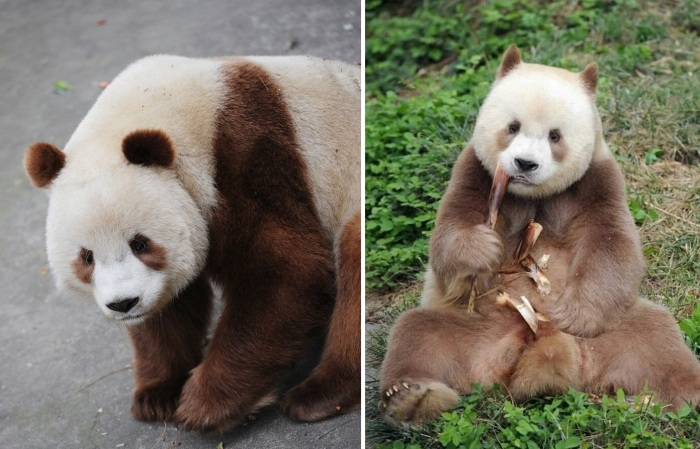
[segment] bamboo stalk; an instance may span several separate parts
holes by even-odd
[[[502,205],[510,178],[508,174],[502,167],[500,163],[498,163],[495,170],[491,187],[488,199],[488,213],[486,225],[495,231],[499,211]],[[476,298],[478,295],[476,288],[476,280],[474,275],[471,280],[471,284],[468,297],[467,308],[469,312],[473,311]]]

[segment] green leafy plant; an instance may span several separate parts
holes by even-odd
[[[646,165],[651,165],[660,161],[663,159],[664,151],[657,147],[653,147],[645,154],[644,161]]]
[[[658,219],[658,214],[654,210],[647,206],[641,198],[629,200],[629,207],[635,222],[639,225],[643,224],[647,219],[652,221]]]
[[[693,311],[691,316],[682,320],[679,324],[681,330],[684,334],[689,345],[696,353],[700,354],[700,304]]]
[[[54,84],[54,92],[57,93],[64,93],[72,89],[72,87],[69,83],[64,80],[56,80]]]

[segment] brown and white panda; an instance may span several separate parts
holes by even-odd
[[[403,314],[391,329],[387,353],[380,372],[382,399],[378,407],[386,420],[399,426],[418,425],[457,405],[459,394],[469,392],[474,384],[502,384],[517,402],[541,395],[560,394],[570,387],[593,393],[611,393],[620,388],[629,394],[643,393],[645,386],[656,393],[655,400],[677,408],[686,402],[700,405],[700,363],[686,345],[672,316],[664,309],[638,296],[644,263],[638,234],[627,205],[623,175],[605,143],[595,102],[598,68],[592,63],[580,73],[522,62],[519,51],[513,45],[504,55],[493,86],[478,115],[472,139],[455,164],[447,191],[441,203],[431,244],[429,266],[420,306]],[[531,253],[535,260],[546,254],[550,256],[546,277],[551,281],[551,293],[542,295],[526,275],[506,271],[530,219],[540,223],[544,228]],[[494,230],[485,225],[492,179],[499,162],[511,180]],[[536,310],[548,318],[535,334],[518,312],[495,302],[499,291],[528,298]],[[473,313],[465,309],[472,279],[476,279],[479,293]]]
[[[199,59],[159,55],[138,60],[122,72],[102,93],[62,151],[50,143],[36,143],[26,151],[25,166],[32,183],[50,191],[46,236],[49,263],[58,287],[93,296],[104,315],[127,326],[134,348],[136,385],[132,406],[133,417],[145,421],[174,420],[186,429],[206,430],[225,429],[239,423],[247,414],[278,399],[285,374],[320,331],[328,334],[320,363],[306,380],[285,394],[283,409],[293,419],[311,421],[355,409],[360,399],[361,247],[360,239],[361,177],[360,68],[309,57],[254,57]],[[205,356],[202,350],[212,307],[211,281],[222,289],[224,308]]]

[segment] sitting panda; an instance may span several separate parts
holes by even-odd
[[[684,342],[676,323],[666,310],[638,296],[643,272],[643,258],[639,236],[627,205],[623,175],[605,143],[595,101],[598,76],[597,64],[590,64],[580,73],[522,62],[519,51],[512,45],[504,55],[494,84],[479,113],[471,141],[456,162],[446,194],[441,202],[430,246],[429,265],[420,307],[403,313],[390,331],[388,350],[380,372],[380,412],[387,421],[398,426],[418,426],[457,405],[459,394],[469,392],[475,384],[501,384],[516,402],[538,396],[564,393],[570,387],[597,394],[613,393],[619,387],[628,394],[642,393],[646,386],[655,393],[654,400],[676,409],[687,402],[695,406],[700,404],[700,363]],[[507,269],[526,228],[532,219],[544,227],[531,252],[535,260],[546,254],[550,257],[546,274],[552,290],[544,295],[527,276]],[[494,228],[486,226],[492,180],[498,163],[511,179]],[[516,298],[524,295],[544,318],[535,333],[516,310],[499,304],[495,299],[500,292]],[[473,279],[479,293],[471,313],[465,307]]]
[[[203,60],[157,54],[132,63],[105,89],[62,150],[49,143],[36,143],[26,151],[25,168],[33,184],[49,191],[46,239],[49,264],[58,287],[92,297],[105,316],[126,326],[133,345],[136,384],[131,411],[136,419],[147,421],[175,420],[181,428],[205,431],[226,429],[239,423],[248,414],[279,399],[282,382],[297,359],[319,334],[328,333],[321,360],[309,377],[284,395],[283,411],[295,420],[313,421],[356,408],[360,400],[361,236],[360,67],[308,57],[239,57]],[[205,356],[202,351],[212,310],[212,283],[221,288],[224,307]]]

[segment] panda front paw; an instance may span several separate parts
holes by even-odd
[[[200,366],[194,369],[190,378],[184,385],[174,417],[175,422],[181,430],[190,431],[194,430],[203,432],[224,431],[240,423],[245,415],[239,411],[235,401],[226,394],[226,384],[225,379],[218,379],[212,376],[205,376],[206,371]]]
[[[139,387],[135,390],[132,401],[131,412],[134,418],[140,421],[152,422],[167,421],[171,420],[177,408],[182,386],[183,385],[160,385],[149,387]]]
[[[500,266],[503,258],[503,243],[499,234],[485,225],[481,224],[464,229],[456,229],[437,235],[433,245],[435,249],[431,254],[431,265],[436,274],[442,281],[449,296],[458,297],[466,293],[475,278],[478,286],[483,287],[487,281]]]

